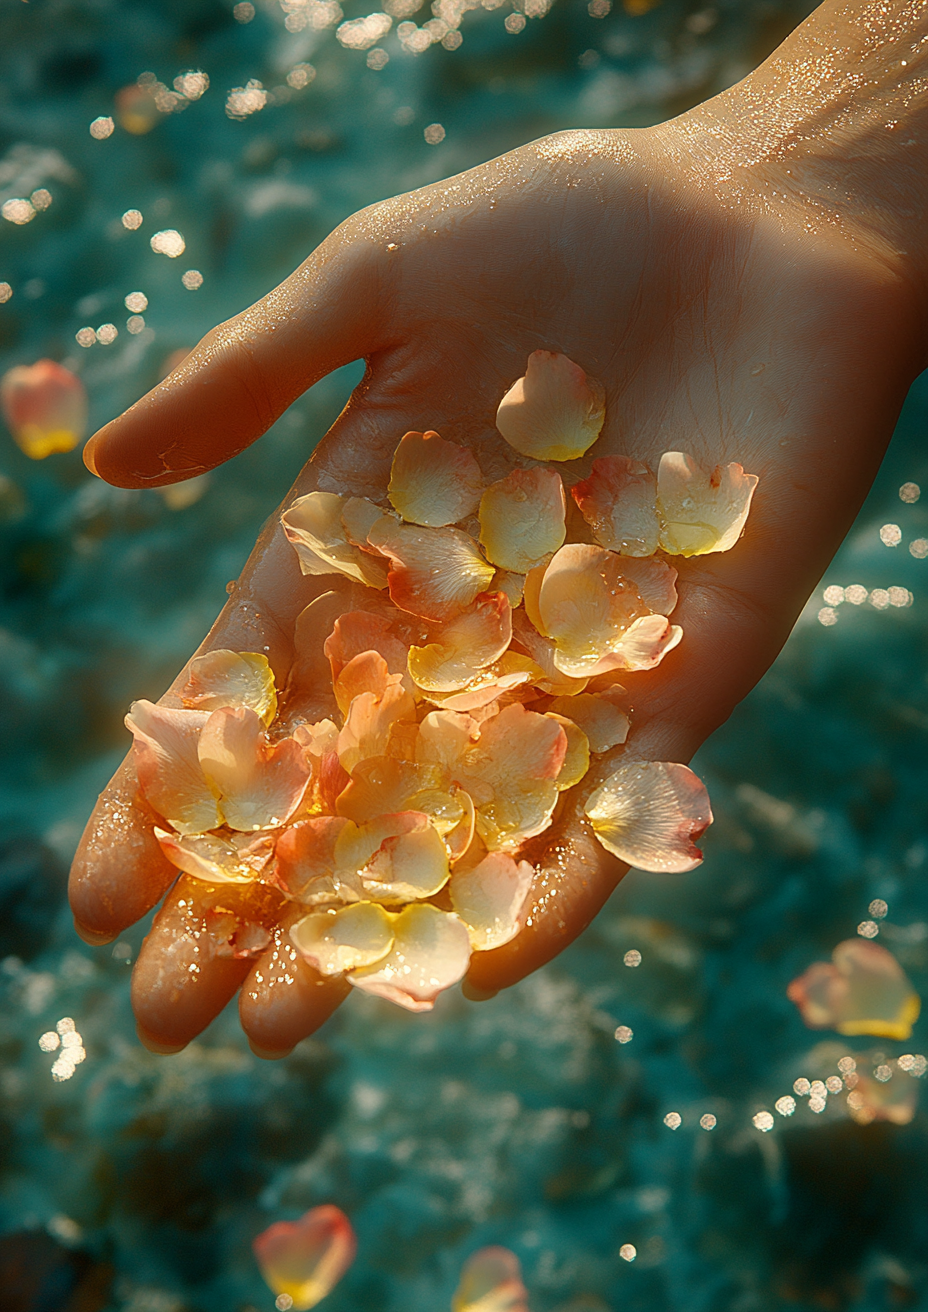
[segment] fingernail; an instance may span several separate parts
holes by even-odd
[[[82,454],[85,465],[91,473],[98,477],[100,477],[95,464],[93,456],[93,452],[95,443],[95,438],[91,437],[84,446]]]

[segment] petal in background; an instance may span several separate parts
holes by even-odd
[[[832,963],[816,962],[788,986],[787,995],[798,1007],[805,1023],[811,1028],[832,1028],[845,1035],[865,1034],[901,1040],[907,1039],[920,1012],[920,999],[899,963],[889,951],[878,944],[861,938],[844,940],[834,948]]]
[[[504,853],[496,852],[488,855],[472,869],[456,871],[452,876],[449,887],[450,899],[454,910],[467,927],[472,948],[476,951],[489,950],[502,946],[514,938],[520,927],[519,919],[534,876],[534,867],[526,861],[517,862]]]
[[[907,1074],[900,1066],[905,1057],[886,1064],[884,1054],[878,1054],[883,1060],[877,1065],[881,1078],[862,1070],[862,1060],[858,1053],[855,1077],[846,1101],[849,1113],[858,1124],[869,1124],[875,1121],[884,1121],[899,1125],[909,1124],[914,1118],[918,1105],[919,1087],[918,1080]],[[883,1078],[888,1071],[888,1078]]]
[[[554,470],[536,466],[530,469],[516,469],[504,478],[492,484],[484,493],[480,503],[480,540],[489,561],[506,571],[522,575],[561,548],[566,538],[566,501],[561,476]]]
[[[472,1255],[464,1265],[457,1290],[452,1301],[452,1312],[528,1312],[528,1292],[523,1282],[519,1260],[513,1252],[500,1246],[490,1246],[482,1249]]]
[[[372,587],[381,589],[386,587],[386,569],[369,553],[363,552],[349,541],[342,519],[345,498],[329,493],[315,491],[295,500],[280,518],[287,539],[296,551],[302,572],[306,575],[338,573]]]
[[[295,1222],[277,1222],[261,1233],[252,1244],[262,1275],[273,1293],[289,1297],[296,1312],[307,1312],[324,1298],[347,1272],[356,1255],[357,1241],[348,1217],[335,1206],[325,1205],[311,1209]]]
[[[704,785],[688,767],[674,763],[633,761],[623,765],[589,796],[585,810],[598,840],[605,849],[634,868],[654,872],[685,872],[702,863],[702,854],[694,844],[713,820],[708,795]]]
[[[659,548],[660,524],[656,507],[657,485],[656,477],[647,465],[624,456],[606,456],[593,461],[590,477],[573,486],[571,494],[599,544],[628,557],[649,557]]]
[[[371,527],[387,512],[368,499],[359,497],[352,497],[345,500],[341,509],[341,523],[348,541],[359,549],[370,551],[367,537]]]
[[[658,473],[658,507],[662,522],[660,546],[669,553],[688,556],[728,550],[735,545],[745,524],[758,478],[745,473],[742,466],[736,463],[716,467],[710,475],[705,472],[692,457],[680,452],[666,452],[661,458]]]
[[[353,972],[347,977],[354,986],[364,991],[387,999],[411,1011],[430,1011],[439,993],[459,981],[465,974],[471,953],[468,931],[460,919],[427,903],[410,905],[393,920],[394,945],[385,960],[376,965]]]
[[[503,656],[512,638],[512,620],[509,600],[503,592],[479,595],[470,609],[451,622],[442,630],[438,641],[422,647],[414,646],[410,648],[408,660],[409,673],[419,687],[431,692],[455,692],[467,687],[473,680],[476,672],[496,662]]]
[[[394,455],[388,492],[389,500],[404,520],[423,526],[440,527],[457,523],[473,513],[479,503],[483,481],[479,466],[469,449],[443,439],[435,431],[409,432],[401,440]]]
[[[166,857],[177,869],[211,884],[228,883],[253,883],[260,877],[274,853],[274,840],[270,834],[222,834],[206,833],[181,836],[155,826],[154,833]]]
[[[304,748],[293,738],[287,738],[273,746],[269,745],[262,722],[254,711],[241,707],[220,709],[210,714],[200,736],[197,751],[203,773],[220,794],[222,817],[231,828],[244,831],[278,827],[291,817],[302,799],[311,775],[311,766]]]
[[[497,428],[509,444],[521,454],[534,459],[568,461],[582,456],[598,438],[605,418],[605,393],[602,384],[587,375],[582,368],[562,354],[541,350],[530,355],[525,376],[516,381],[500,402],[496,420]]]
[[[140,787],[153,808],[168,821],[180,835],[199,833],[219,827],[222,822],[216,794],[205,779],[198,757],[198,744],[201,733],[209,718],[206,711],[169,709],[141,699],[132,705],[125,721],[133,736],[133,758]]]
[[[379,962],[387,955],[393,943],[392,917],[373,901],[361,901],[347,907],[308,915],[293,925],[290,930],[290,939],[302,956],[324,976],[338,975],[347,971]]]
[[[384,516],[371,531],[368,541],[392,561],[389,574],[390,598],[400,609],[436,622],[445,622],[459,614],[490,586],[495,570],[483,559],[473,538],[463,531],[453,528],[427,528],[398,524]]]
[[[266,657],[262,654],[218,649],[194,658],[188,667],[188,679],[182,693],[184,707],[210,711],[225,707],[249,707],[268,725],[273,721],[278,707],[274,676]]]
[[[0,381],[0,406],[5,420],[16,442],[28,457],[38,460],[55,453],[71,451],[86,433],[88,410],[87,395],[82,381],[65,367],[49,359],[42,359],[32,365],[20,365],[9,369]]]
[[[617,705],[617,698],[624,693],[620,688],[616,694],[611,692],[599,694],[584,693],[571,697],[558,697],[549,706],[547,711],[568,718],[581,728],[588,739],[590,750],[600,754],[626,741],[630,725],[627,715]]]

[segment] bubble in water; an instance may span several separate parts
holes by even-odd
[[[75,335],[75,339],[81,347],[88,348],[94,345],[96,341],[96,332],[92,327],[86,326],[80,329]]]
[[[712,1113],[705,1113],[700,1119],[699,1124],[703,1129],[708,1131],[714,1129],[717,1124],[717,1118]]]
[[[375,71],[380,71],[389,63],[389,56],[387,52],[380,48],[372,49],[367,55],[366,60],[367,67]]]
[[[918,484],[914,482],[905,482],[899,489],[899,497],[901,501],[908,504],[912,504],[918,501],[920,497],[920,488]]]
[[[204,281],[202,273],[194,268],[185,272],[182,276],[181,280],[184,287],[188,290],[195,290],[201,287]]]
[[[311,64],[305,63],[299,63],[287,74],[286,81],[291,88],[298,89],[305,88],[309,83],[313,81],[316,75],[316,70]]]
[[[768,1132],[774,1128],[774,1116],[768,1111],[764,1110],[759,1112],[753,1116],[752,1122],[756,1129],[764,1133]]]
[[[776,1110],[781,1116],[788,1117],[793,1115],[796,1109],[796,1100],[791,1096],[787,1095],[778,1099],[774,1105]]]
[[[882,526],[879,531],[880,540],[887,546],[892,547],[898,546],[902,538],[902,532],[898,525],[891,523],[887,523]]]
[[[442,37],[441,42],[442,47],[450,51],[458,49],[463,44],[463,36],[458,30],[451,30]]]
[[[446,134],[444,127],[439,123],[433,123],[426,127],[423,134],[426,142],[431,145],[436,145],[444,141]]]
[[[641,963],[642,959],[642,954],[636,948],[625,952],[623,959],[625,966],[632,968],[638,967]]]
[[[632,1040],[633,1036],[633,1030],[629,1027],[625,1025],[621,1025],[616,1028],[614,1035],[615,1039],[621,1044],[626,1044]]]
[[[868,590],[863,586],[858,584],[856,585],[851,585],[845,589],[844,596],[845,601],[856,606],[862,605],[867,600]]]
[[[10,300],[13,293],[11,285],[7,282],[0,282],[0,304],[4,303]]]
[[[163,254],[171,258],[177,258],[185,251],[186,245],[183,237],[177,230],[170,229],[157,232],[150,238],[150,246],[154,252]]]
[[[882,899],[874,899],[869,903],[868,911],[873,918],[878,920],[886,917],[889,909],[887,902]]]
[[[135,230],[139,228],[143,221],[143,215],[138,209],[130,209],[123,214],[121,220],[123,227],[129,230]]]
[[[504,22],[504,26],[507,32],[513,34],[517,34],[523,31],[526,25],[526,19],[523,14],[517,12],[509,14]]]
[[[56,1050],[60,1043],[59,1035],[54,1031],[49,1031],[42,1034],[38,1041],[38,1045],[43,1052],[48,1053]]]
[[[830,606],[825,606],[818,611],[817,616],[819,623],[826,627],[830,627],[836,625],[839,618],[835,609]]]
[[[235,21],[242,24],[246,24],[252,21],[255,16],[255,6],[248,0],[241,0],[241,2],[236,4],[233,9],[233,14]]]
[[[53,200],[52,194],[46,188],[39,188],[32,192],[30,198],[30,202],[37,211],[43,211],[49,208]]]
[[[199,99],[209,87],[209,77],[205,72],[198,70],[190,70],[175,77],[173,84],[176,91],[190,100]]]
[[[89,126],[90,135],[95,139],[100,140],[108,138],[114,132],[114,121],[112,117],[101,116],[93,120]]]
[[[888,608],[890,604],[890,599],[888,590],[884,589],[874,589],[870,592],[868,600],[871,606],[878,610],[884,610]]]
[[[823,599],[828,606],[835,607],[841,604],[845,598],[845,591],[843,587],[832,585],[825,588],[823,594]]]
[[[887,590],[890,606],[898,608],[904,608],[912,605],[914,598],[912,593],[907,588],[896,586],[892,586]]]
[[[874,920],[866,920],[857,925],[857,934],[866,939],[874,939],[879,933],[879,926]]]
[[[629,1243],[621,1245],[619,1250],[619,1254],[622,1259],[628,1262],[633,1262],[637,1256],[637,1250],[635,1246]]]
[[[148,299],[143,292],[133,292],[126,295],[124,302],[125,307],[132,313],[139,314],[145,311],[148,307]]]
[[[20,226],[28,223],[36,216],[36,211],[30,201],[24,198],[11,198],[5,202],[0,209],[3,218],[12,223]]]
[[[793,1091],[799,1096],[805,1096],[809,1094],[811,1089],[810,1082],[805,1077],[801,1077],[793,1082]]]
[[[682,1118],[680,1114],[676,1112],[669,1112],[663,1119],[663,1123],[669,1128],[675,1130],[679,1128],[682,1123]]]
[[[142,315],[135,314],[129,317],[126,324],[127,330],[131,335],[136,335],[142,332],[145,327],[145,320]]]
[[[928,539],[923,538],[913,539],[909,546],[909,552],[915,559],[924,559],[928,554]]]

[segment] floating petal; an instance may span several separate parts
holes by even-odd
[[[857,1079],[846,1100],[849,1113],[858,1124],[869,1124],[875,1121],[885,1121],[899,1125],[909,1124],[915,1116],[918,1102],[918,1085],[915,1079],[909,1078],[900,1073],[897,1062],[893,1077],[886,1081],[877,1080],[860,1068],[863,1064],[858,1053]]]
[[[353,698],[345,724],[338,737],[337,750],[340,764],[350,774],[360,762],[385,755],[395,728],[405,722],[413,724],[415,720],[415,702],[411,694],[401,686],[400,676],[387,676],[391,681],[381,697],[367,691]]]
[[[408,662],[409,673],[419,687],[432,692],[454,692],[465,688],[473,681],[475,673],[499,660],[507,649],[512,637],[512,623],[510,602],[503,592],[479,595],[470,609],[451,622],[442,630],[439,641],[423,647],[410,647]]]
[[[43,359],[32,365],[19,365],[9,369],[0,381],[0,405],[5,420],[15,440],[26,455],[33,459],[43,459],[54,453],[70,451],[84,435],[87,424],[88,404],[86,391],[80,379],[62,365],[49,359]]]
[[[567,717],[582,729],[588,740],[590,749],[596,753],[601,753],[626,741],[630,725],[628,718],[616,703],[615,697],[606,694],[583,693],[577,696],[556,698],[548,708],[548,712]]]
[[[348,540],[342,514],[346,499],[334,494],[315,491],[295,500],[280,518],[287,539],[296,551],[302,572],[307,575],[339,573],[369,586],[382,589],[387,585],[386,569],[370,553],[362,551]]]
[[[788,986],[787,995],[799,1008],[806,1025],[812,1028],[832,1028],[845,1035],[866,1034],[901,1040],[907,1039],[920,1012],[920,999],[895,957],[887,950],[876,943],[860,938],[840,942],[834,950],[832,963],[816,962]]]
[[[304,750],[295,739],[287,738],[273,746],[269,745],[260,717],[247,708],[222,708],[210,714],[199,737],[198,756],[204,775],[220,794],[222,816],[230,828],[243,831],[279,827],[291,817],[301,802],[311,774],[311,767]]]
[[[336,1206],[324,1205],[310,1210],[295,1222],[276,1222],[254,1240],[253,1247],[263,1277],[274,1294],[291,1299],[295,1312],[308,1312],[332,1290],[352,1264],[356,1253],[357,1242],[349,1220]]]
[[[517,381],[503,398],[498,409],[496,423],[505,440],[521,454],[534,459],[568,461],[582,456],[598,438],[605,418],[605,392],[601,383],[587,375],[582,368],[562,354],[541,350],[530,355],[525,376]]]
[[[442,438],[435,431],[409,432],[401,439],[394,456],[388,492],[389,501],[405,520],[421,526],[439,527],[457,523],[473,512],[479,503],[483,482],[479,467],[470,450]]]
[[[350,823],[341,817],[316,816],[286,828],[278,841],[276,849],[276,881],[289,896],[307,905],[315,905],[335,900],[351,901],[360,896],[360,885],[355,881],[346,882],[336,877],[335,845],[340,833]]]
[[[262,654],[218,649],[194,658],[190,663],[187,682],[183,690],[182,699],[186,707],[209,711],[225,707],[249,707],[269,726],[276,714],[277,704],[274,676],[266,657]]]
[[[154,833],[166,857],[178,869],[210,884],[229,883],[245,884],[254,882],[260,877],[274,853],[274,839],[271,835],[201,833],[182,836],[155,826]]]
[[[673,763],[633,761],[623,765],[589,796],[585,809],[597,838],[605,849],[632,867],[652,872],[684,872],[700,864],[703,855],[694,844],[713,820],[706,788],[695,774],[684,765]]]
[[[661,528],[656,505],[657,479],[647,465],[623,456],[606,456],[593,461],[590,477],[573,486],[571,494],[598,543],[627,557],[649,557],[658,549]]]
[[[460,919],[427,903],[418,903],[408,907],[393,920],[394,945],[386,959],[374,966],[352,972],[347,978],[354,986],[364,991],[387,999],[411,1011],[430,1011],[438,994],[459,981],[466,972],[471,952],[468,931]]]
[[[658,509],[663,523],[660,544],[667,553],[688,556],[728,550],[735,545],[744,527],[758,480],[757,476],[745,474],[742,465],[735,463],[716,467],[710,476],[691,457],[681,452],[667,452],[662,456],[658,471]]]
[[[468,607],[490,584],[495,570],[481,557],[476,542],[468,534],[453,528],[425,528],[397,524],[385,517],[370,531],[369,542],[390,559],[389,584],[391,600],[401,609],[435,622],[446,622]]]
[[[549,710],[545,713],[558,723],[565,733],[567,741],[567,748],[563,764],[555,781],[559,792],[567,790],[579,782],[586,774],[590,764],[590,744],[586,734],[573,720],[556,712]]]
[[[562,480],[556,471],[542,467],[517,469],[488,488],[480,502],[480,540],[489,561],[507,571],[522,575],[561,548],[566,538],[566,502]]]
[[[419,830],[385,839],[361,873],[362,886],[366,895],[377,902],[392,906],[433,897],[447,882],[450,874],[448,851],[436,829],[430,825]]]
[[[457,1290],[452,1301],[452,1312],[528,1312],[528,1293],[522,1279],[520,1263],[516,1255],[503,1247],[491,1246],[474,1253],[464,1265]]]
[[[520,928],[519,919],[535,873],[532,865],[525,861],[517,862],[504,853],[496,852],[488,855],[472,869],[455,871],[449,886],[450,899],[454,910],[467,927],[473,951],[490,950],[501,946],[513,939]]]
[[[339,910],[309,914],[290,928],[290,939],[302,956],[322,975],[331,976],[381,961],[393,946],[393,930],[390,915],[374,902],[361,901]]]
[[[140,787],[153,808],[181,835],[199,833],[219,827],[222,823],[217,797],[204,777],[197,754],[200,735],[210,716],[204,711],[170,709],[141,700],[132,704],[125,722],[134,737],[133,756]]]

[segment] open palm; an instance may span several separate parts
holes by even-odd
[[[473,448],[487,479],[507,473],[512,453],[493,426],[497,403],[537,348],[564,352],[607,387],[607,422],[592,455],[626,454],[653,464],[666,449],[690,451],[705,467],[735,459],[761,478],[747,532],[732,552],[680,561],[678,622],[685,639],[656,671],[623,677],[632,704],[634,756],[685,761],[766,671],[869,488],[917,361],[911,357],[911,316],[904,281],[856,235],[814,225],[800,204],[771,204],[772,185],[760,169],[728,187],[705,183],[678,122],[635,133],[577,132],[545,139],[451,180],[371,208],[345,223],[285,283],[244,314],[213,331],[170,378],[95,437],[87,454],[96,473],[123,487],[155,486],[203,472],[250,444],[308,386],[335,367],[364,356],[366,377],[300,477],[290,497],[318,488],[383,499],[393,450],[404,431],[431,429]],[[347,986],[322,979],[291,951],[282,932],[258,962],[205,954],[198,946],[210,907],[234,913],[236,893],[180,878],[139,955],[132,989],[143,1040],[164,1051],[183,1045],[203,1028],[241,986],[242,1023],[257,1052],[280,1054],[319,1025],[343,997]],[[554,956],[590,922],[626,869],[593,841],[582,803],[609,766],[610,757],[568,796],[555,824],[525,851],[537,868],[525,929],[509,945],[474,957],[467,985],[474,996],[511,984]],[[72,904],[80,932],[92,943],[109,940],[152,907],[177,877],[151,834],[152,818],[127,761],[99,800],[72,870]],[[304,579],[273,515],[201,651],[219,647],[266,652],[281,685],[291,664],[294,618],[316,594],[341,585],[335,576]]]

